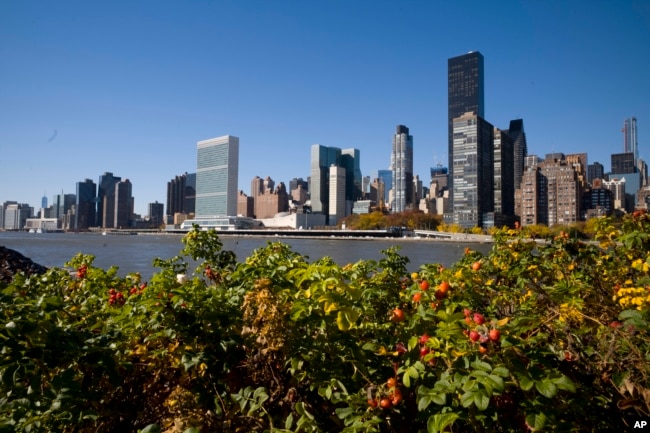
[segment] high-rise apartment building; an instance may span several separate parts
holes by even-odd
[[[187,215],[195,213],[196,187],[196,173],[186,173],[176,176],[167,183],[167,194],[166,215],[173,217],[173,215],[178,213]]]
[[[581,207],[580,180],[574,166],[566,160],[565,156],[561,154],[548,154],[544,160],[536,164],[529,165],[522,179],[521,190],[522,197],[521,216],[521,225],[544,224],[548,226],[559,224],[569,224],[577,222],[580,218]]]
[[[448,59],[448,166],[450,170],[450,183],[453,183],[453,163],[454,157],[453,120],[469,112],[484,118],[484,60],[482,54],[476,50],[463,55]],[[453,190],[450,198],[453,206]]]
[[[121,181],[121,177],[112,176],[114,174],[110,172],[106,172],[99,177],[97,197],[97,211],[98,225],[103,228],[113,228],[115,211],[114,205],[115,201],[114,192],[115,194],[115,185]]]
[[[77,230],[85,230],[96,225],[97,185],[90,179],[85,179],[85,182],[76,182],[76,208],[74,228]]]
[[[235,216],[237,211],[239,138],[234,136],[227,135],[197,142],[196,202],[196,217]]]
[[[509,129],[505,132],[512,138],[513,144],[513,161],[514,167],[513,171],[514,177],[514,188],[516,189],[520,187],[521,179],[523,175],[525,163],[525,159],[527,155],[527,145],[526,136],[522,119],[516,119],[510,121]]]
[[[403,125],[397,125],[396,132],[393,137],[391,160],[393,202],[391,207],[393,212],[402,212],[413,206],[413,136],[409,134],[409,129]]]
[[[624,135],[624,152],[633,154],[635,161],[639,158],[638,148],[637,131],[637,119],[634,117],[632,117],[624,120],[624,126],[622,131]]]
[[[491,124],[472,112],[469,112],[453,120],[453,160],[451,177],[454,200],[451,205],[454,223],[466,228],[483,227],[487,214],[494,211],[494,128]]]

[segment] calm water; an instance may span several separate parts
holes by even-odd
[[[118,266],[120,276],[133,272],[140,272],[146,280],[157,270],[152,264],[155,257],[166,259],[176,256],[182,248],[181,235],[114,235],[62,233],[52,233],[0,232],[0,245],[17,251],[43,266],[62,266],[78,252],[95,255],[94,265],[103,268]],[[239,261],[243,261],[254,249],[264,246],[269,241],[281,241],[291,246],[293,250],[309,257],[309,262],[329,255],[336,263],[343,265],[363,259],[372,259],[377,260],[383,258],[381,251],[396,244],[401,247],[400,253],[410,259],[409,271],[415,271],[424,263],[439,263],[449,267],[463,255],[466,246],[486,254],[491,248],[490,244],[440,242],[440,241],[404,239],[334,239],[330,238],[296,239],[277,237],[234,237],[224,236],[222,240],[224,248],[235,252]]]

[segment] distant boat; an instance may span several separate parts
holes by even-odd
[[[32,229],[29,229],[29,233],[36,233],[36,231],[33,227]]]

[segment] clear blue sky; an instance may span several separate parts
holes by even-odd
[[[477,49],[485,58],[485,112],[487,121],[505,130],[512,118],[523,118],[531,154],[589,152],[589,164],[597,160],[610,169],[610,154],[623,152],[622,124],[626,117],[638,117],[640,155],[648,161],[650,150],[650,1],[380,1],[376,0],[268,1],[28,1],[0,1],[0,202],[15,200],[38,208],[44,191],[49,201],[57,192],[75,193],[75,183],[89,178],[96,182],[105,170],[132,181],[136,212],[146,215],[148,202],[166,202],[166,183],[176,175],[196,170],[196,141],[228,134],[240,137],[239,188],[250,194],[250,181],[255,175],[270,176],[277,182],[309,176],[311,144],[360,149],[362,174],[389,167],[392,135],[397,124],[407,125],[414,137],[415,173],[428,180],[429,167],[447,160],[447,59]]]

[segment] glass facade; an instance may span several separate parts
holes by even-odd
[[[484,119],[484,71],[483,66],[484,62],[482,54],[476,50],[463,55],[448,59],[448,165],[451,177],[453,177],[453,168],[454,155],[453,120],[467,112],[473,113]],[[453,204],[453,190],[450,199]]]
[[[196,217],[217,216],[229,216],[236,215],[237,209],[237,194],[239,142],[239,138],[229,135],[197,142],[196,204]]]
[[[96,226],[96,185],[91,179],[87,179],[83,182],[77,182],[76,187],[76,201],[75,228],[78,230],[84,230]]]
[[[494,172],[493,125],[472,113],[467,113],[455,119],[453,123],[453,135],[454,139],[452,173],[452,190],[455,197],[452,206],[454,223],[466,228],[477,227],[483,227],[483,215],[494,211]]]
[[[402,212],[414,204],[412,203],[413,195],[413,137],[409,134],[409,130],[406,126],[398,125],[396,129],[396,133],[393,138],[391,161],[393,200],[392,207],[392,212]]]
[[[514,173],[514,188],[516,189],[520,187],[525,165],[524,162],[527,156],[527,143],[522,119],[510,120],[509,130],[505,132],[512,138],[513,143]]]

